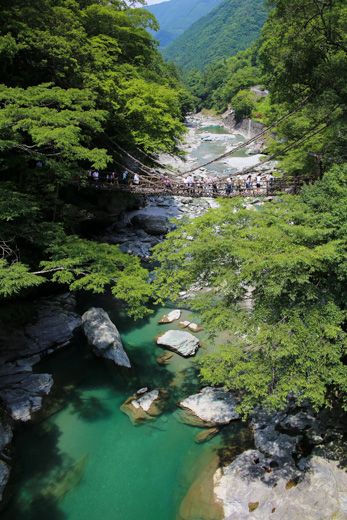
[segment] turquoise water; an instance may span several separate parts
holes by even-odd
[[[197,389],[197,383],[194,362],[175,355],[171,364],[164,367],[159,365],[155,358],[164,352],[155,346],[154,339],[160,332],[173,326],[158,326],[158,319],[164,312],[163,308],[150,318],[136,325],[120,315],[118,310],[109,305],[108,310],[121,332],[124,344],[133,365],[132,371],[116,368],[91,355],[84,339],[80,337],[70,346],[39,365],[39,371],[52,373],[55,380],[54,393],[47,399],[43,417],[39,421],[21,428],[16,437],[16,461],[13,474],[13,497],[3,516],[3,520],[39,520],[43,519],[56,520],[173,520],[179,519],[179,506],[194,480],[211,457],[222,452],[226,439],[237,447],[243,434],[242,426],[235,424],[206,444],[195,444],[194,437],[201,430],[180,423],[176,402]],[[135,427],[119,409],[120,405],[137,390],[144,386],[167,389],[169,394],[164,415]],[[204,514],[197,517],[185,517],[184,520],[205,520]],[[209,344],[203,339],[202,353]],[[187,311],[183,318],[191,317]],[[208,516],[207,520],[219,520]]]

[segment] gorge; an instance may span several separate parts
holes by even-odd
[[[89,520],[253,520],[342,520],[347,518],[346,429],[347,174],[346,137],[347,12],[344,0],[317,3],[310,0],[227,0],[187,2],[172,0],[155,5],[165,22],[163,38],[175,38],[163,51],[154,37],[161,28],[145,1],[111,0],[0,0],[0,516],[5,519]],[[139,190],[148,183],[164,189]],[[183,190],[170,191],[175,181]]]

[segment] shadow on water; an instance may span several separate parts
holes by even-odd
[[[52,520],[62,520],[67,517],[58,509],[57,500],[50,496],[44,497],[40,494],[45,483],[56,472],[56,468],[60,468],[72,462],[67,457],[59,452],[58,444],[61,433],[57,426],[43,421],[43,423],[26,425],[17,430],[16,441],[16,454],[12,470],[11,481],[16,483],[16,489],[21,491],[21,495],[15,493],[0,516],[4,520],[40,520],[48,517]],[[38,497],[33,500],[29,497],[35,496]]]
[[[237,456],[246,450],[254,448],[254,442],[253,435],[250,429],[245,427],[245,424],[241,421],[237,421],[231,423],[223,428],[220,433],[222,440],[221,448],[217,450],[218,455],[221,466],[226,466],[233,462]]]
[[[46,520],[48,518],[51,520],[67,520],[67,516],[59,507],[56,500],[52,498],[48,498],[38,497],[32,501],[28,508],[24,510],[16,509],[16,515],[14,519],[14,517],[6,516],[6,510],[4,520]]]

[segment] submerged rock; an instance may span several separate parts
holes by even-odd
[[[345,471],[338,468],[338,463],[318,457],[313,457],[309,460],[307,473],[301,474],[285,465],[276,467],[272,459],[255,450],[248,450],[237,457],[232,464],[217,470],[214,477],[214,490],[217,497],[222,503],[224,511],[224,519],[243,520],[289,520],[300,519],[311,520],[344,519],[347,515],[347,475]]]
[[[220,432],[220,428],[215,427],[215,428],[204,429],[204,430],[198,433],[195,437],[195,442],[199,444],[202,443],[206,442],[210,440],[214,437]]]
[[[89,456],[85,454],[83,457],[74,463],[66,469],[62,469],[57,477],[43,489],[41,493],[43,497],[52,498],[58,501],[62,499],[65,495],[78,486],[82,479],[84,475]]]
[[[191,396],[181,402],[179,406],[186,410],[187,410],[209,425],[224,425],[240,418],[239,414],[236,410],[237,402],[233,395],[229,392],[218,388],[206,387],[199,393]]]
[[[128,357],[123,347],[120,335],[116,327],[110,319],[106,311],[100,308],[92,308],[82,315],[83,328],[89,343],[92,345],[94,353],[98,356],[112,361],[117,365],[122,367],[131,368],[131,365]]]
[[[161,324],[166,324],[171,323],[181,318],[181,311],[177,309],[170,312],[166,315],[161,318],[159,322]]]
[[[173,351],[183,356],[183,357],[187,357],[195,355],[199,347],[200,342],[198,338],[189,333],[185,331],[173,330],[169,330],[157,339],[157,344],[168,348]]]
[[[165,352],[164,354],[156,358],[158,364],[161,365],[165,365],[169,364],[172,359],[174,355],[174,353],[172,352]]]

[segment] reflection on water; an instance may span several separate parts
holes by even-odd
[[[16,461],[13,474],[15,485],[13,498],[2,516],[3,520],[96,520],[176,520],[182,501],[204,465],[212,457],[221,456],[226,437],[240,447],[245,429],[239,425],[234,425],[207,443],[199,445],[193,440],[199,430],[181,423],[176,417],[177,401],[198,389],[198,382],[194,361],[181,358],[175,354],[169,364],[160,366],[155,359],[165,351],[155,346],[154,339],[160,332],[173,326],[158,326],[158,319],[166,310],[160,310],[150,319],[134,324],[121,314],[109,298],[101,297],[97,303],[107,310],[119,328],[133,367],[130,371],[116,368],[92,356],[82,336],[75,339],[74,344],[42,363],[38,370],[52,373],[55,381],[54,393],[47,400],[45,416],[40,422],[24,426],[18,431],[16,441]],[[126,398],[143,386],[168,390],[168,396],[163,415],[152,421],[134,427],[119,408]],[[206,510],[206,517],[199,511],[199,518],[185,515],[185,520],[210,520]],[[185,312],[182,319],[192,319],[191,313]],[[191,511],[197,511],[189,500]],[[204,347],[213,348],[208,341]]]

